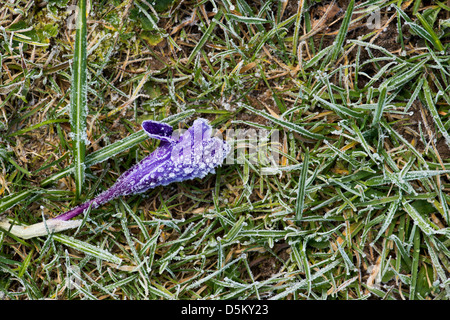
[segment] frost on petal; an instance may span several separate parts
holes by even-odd
[[[192,161],[192,152],[193,154],[192,141],[191,133],[188,129],[180,136],[176,143],[173,147],[171,151],[171,159],[175,165],[175,166],[180,167],[190,164]]]
[[[151,138],[158,139],[164,142],[175,143],[175,141],[172,137],[173,129],[169,124],[164,123],[151,120],[146,120],[142,122],[142,127]]]

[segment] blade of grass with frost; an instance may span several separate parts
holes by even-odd
[[[70,247],[88,254],[93,257],[116,264],[120,264],[123,260],[112,254],[104,249],[94,246],[86,242],[82,241],[63,235],[53,235],[53,238],[57,241],[62,243]]]
[[[396,131],[382,119],[380,119],[380,123],[391,135],[395,136],[395,138],[399,140],[408,147],[408,149],[412,151],[420,161],[421,163],[426,165],[427,166],[428,166],[426,162],[421,153],[417,151],[417,149],[412,146],[405,138]]]
[[[381,84],[384,86],[386,86],[388,91],[392,90],[396,90],[400,87],[406,84],[412,80],[415,76],[421,72],[422,72],[422,68],[429,59],[427,58],[413,67],[409,67],[411,66],[405,64],[405,68],[406,70],[399,72],[397,76],[392,77]]]
[[[260,51],[267,42],[278,32],[280,32],[284,30],[287,32],[287,29],[282,27],[281,25],[283,25],[286,23],[280,23],[280,24],[274,27],[268,32],[264,35],[258,45],[254,51],[254,53],[251,59],[251,61],[254,61],[257,57]]]
[[[12,133],[7,136],[14,136],[21,135],[25,133],[39,128],[42,126],[43,126],[55,123],[65,123],[69,121],[66,119],[52,119],[44,121],[43,121],[35,125],[30,126]]]
[[[385,231],[387,230],[391,223],[395,214],[396,213],[399,206],[399,201],[393,201],[389,207],[388,212],[385,219],[383,224],[380,229],[377,235],[373,241],[371,242],[374,243],[378,240],[378,238],[382,236]]]
[[[403,199],[402,204],[405,210],[408,214],[413,220],[415,224],[417,224],[422,231],[427,235],[431,235],[435,233],[435,229],[425,220],[421,213],[418,212],[407,200]]]
[[[215,16],[213,18],[209,26],[197,44],[192,51],[190,55],[186,64],[187,67],[193,60],[194,60],[197,55],[197,54],[205,44],[211,35],[214,29],[217,24],[217,21],[221,19],[223,14],[222,10],[219,10]]]
[[[387,56],[400,63],[404,63],[404,60],[395,55],[390,52],[385,48],[374,44],[358,40],[356,40],[350,39],[349,42],[352,43],[365,47],[367,47],[371,49],[375,49],[380,51]]]
[[[393,178],[397,181],[407,181],[423,179],[443,174],[449,174],[450,170],[424,170],[420,171],[410,171],[402,175],[398,171],[391,174],[372,177],[366,180],[365,184],[368,186],[379,186],[385,184],[394,183]]]
[[[86,39],[87,35],[86,16],[86,0],[79,0],[79,11],[77,17],[77,28],[76,32],[72,73],[72,82],[70,102],[71,135],[73,143],[72,150],[74,160],[75,192],[76,198],[79,198],[82,192],[82,186],[84,182],[85,168],[86,134],[87,97],[87,43]]]
[[[424,79],[422,76],[417,83],[413,92],[406,106],[405,107],[404,112],[407,112],[413,104],[422,88],[423,87]]]
[[[225,236],[224,239],[225,240],[228,242],[230,242],[236,238],[239,234],[242,228],[247,225],[246,224],[245,222],[246,218],[245,215],[242,215],[239,219]]]
[[[439,261],[439,256],[432,245],[431,245],[430,241],[433,241],[433,237],[425,237],[425,243],[427,246],[430,257],[437,274],[441,281],[445,286],[445,291],[447,291],[447,296],[449,293],[449,285],[448,278],[445,271],[442,267],[441,263]]]
[[[368,87],[372,87],[373,83],[374,83],[380,79],[381,77],[386,76],[386,72],[390,69],[392,65],[396,64],[396,62],[391,62],[389,63],[388,63],[384,66],[372,77],[371,78],[369,82],[364,86],[364,90],[370,88]]]
[[[24,191],[19,192],[11,194],[10,194],[1,198],[0,201],[0,213],[2,213],[7,210],[18,204],[23,203],[23,201],[34,193],[34,191],[32,190],[26,190]]]
[[[419,268],[420,256],[420,248],[421,244],[420,237],[420,232],[415,228],[413,229],[414,234],[413,243],[413,256],[411,266],[411,274],[410,295],[409,297],[411,300],[415,300],[418,272]]]
[[[424,79],[423,90],[427,105],[429,109],[434,121],[442,135],[445,139],[447,145],[450,146],[450,136],[448,133],[441,120],[441,118],[435,105],[433,100],[431,91],[428,83],[426,79]]]
[[[309,150],[305,148],[305,153],[300,177],[298,185],[297,196],[297,198],[295,210],[295,218],[298,224],[301,221],[304,207],[304,202],[306,194],[306,182],[307,174],[309,163]]]
[[[441,282],[445,287],[445,291],[447,292],[447,296],[449,296],[450,292],[449,284],[447,274],[446,276],[446,271],[443,269],[439,259],[439,255],[437,253],[434,249],[430,242],[430,239],[432,242],[432,237],[427,238],[427,237],[424,238],[431,260],[432,263]]]
[[[271,23],[273,22],[266,19],[256,17],[252,17],[240,16],[234,14],[228,13],[226,13],[225,16],[226,18],[245,24],[258,24]]]
[[[261,18],[266,10],[266,5],[263,5],[260,10],[257,17],[255,15],[252,9],[246,1],[247,0],[237,0],[236,3],[239,10],[238,10],[241,14],[251,18],[252,17]],[[249,28],[249,32],[252,37],[254,36],[256,32],[264,32],[264,28],[265,27],[260,24],[255,24],[257,31],[252,30],[252,28]]]
[[[448,224],[450,220],[449,209],[446,199],[443,193],[443,188],[439,188],[439,192],[438,192],[440,203],[441,208],[442,206],[442,214],[444,218],[447,223]]]
[[[329,52],[332,48],[332,46],[330,46],[323,49],[319,52],[311,59],[307,61],[304,65],[304,69],[306,69],[310,68],[314,66],[319,62],[320,62],[325,55],[329,53]]]
[[[379,164],[381,159],[379,155],[377,153],[373,153],[370,147],[371,147],[368,143],[360,129],[353,121],[351,125],[352,128],[356,134],[357,139],[356,139],[361,145],[365,151],[367,153],[374,163]]]
[[[355,2],[355,0],[351,0],[349,4],[346,9],[346,12],[344,17],[339,31],[333,46],[335,48],[334,49],[331,55],[331,61],[335,61],[342,48],[348,31],[352,16]]]
[[[304,279],[299,282],[293,283],[291,287],[284,291],[268,299],[271,300],[277,300],[285,297],[291,293],[292,293],[298,290],[303,287],[307,286],[309,281],[309,283],[311,283],[316,279],[320,277],[324,274],[331,270],[341,263],[340,258],[338,258],[333,261],[325,266],[324,268],[320,269],[315,273],[311,276],[309,280]]]
[[[342,117],[345,115],[352,118],[353,117],[360,118],[364,115],[360,113],[342,105],[339,105],[333,104],[325,100],[314,94],[313,96],[315,100],[319,101],[320,102],[324,105],[328,107],[332,110],[337,114]]]
[[[225,265],[220,269],[211,273],[207,276],[206,276],[199,280],[193,283],[186,288],[186,290],[189,290],[194,289],[198,287],[203,283],[215,277],[222,272],[228,268],[241,260],[246,258],[246,254],[242,254],[234,260]]]
[[[246,108],[246,109],[267,119],[291,131],[293,131],[299,133],[299,134],[312,139],[316,140],[320,140],[325,139],[325,136],[318,134],[312,133],[298,125],[294,123],[283,120],[279,118],[277,118],[263,111],[258,110],[248,105],[244,104],[242,106]]]
[[[298,7],[296,17],[294,32],[293,41],[293,51],[292,56],[293,54],[294,59],[297,58],[297,54],[298,46],[299,35],[301,24],[301,17],[303,12],[303,8],[304,0],[300,0],[298,3]]]
[[[440,52],[444,51],[444,48],[438,36],[428,22],[420,13],[415,13],[416,16],[420,22],[422,24],[423,28],[427,34],[427,39],[429,38],[431,43],[433,44],[436,49]]]
[[[361,165],[361,163],[354,159],[350,157],[344,152],[343,152],[335,147],[330,143],[326,140],[324,140],[324,143],[338,156],[343,160],[347,162],[353,166],[355,168],[359,168]]]
[[[376,109],[375,108],[375,113],[373,118],[372,125],[373,126],[378,124],[383,112],[384,107],[385,109],[386,101],[387,87],[385,86],[381,86],[380,91],[380,93]]]
[[[298,245],[299,247],[298,249],[297,244],[291,244],[292,253],[293,259],[296,263],[300,271],[304,272],[305,274],[305,280],[307,281],[308,297],[310,293],[312,286],[311,275],[311,271],[310,267],[306,253],[305,247],[305,243],[303,243],[300,241]]]

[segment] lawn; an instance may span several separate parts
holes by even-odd
[[[159,147],[161,141],[149,138],[140,125],[146,120],[160,121],[187,130],[197,118],[204,118],[233,147],[228,159],[209,176],[153,188],[144,193],[120,197],[73,219],[79,221],[77,228],[26,239],[0,229],[0,300],[56,299],[61,300],[95,299],[112,300],[164,299],[197,300],[265,299],[298,300],[448,300],[450,296],[450,64],[450,5],[449,1],[401,0],[388,1],[240,0],[162,0],[148,1],[56,0],[40,1],[0,0],[0,219],[16,225],[30,225],[54,218],[110,188],[119,176]]]

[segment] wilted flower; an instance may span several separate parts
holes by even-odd
[[[27,227],[37,229],[32,231],[33,236],[19,235],[25,238],[47,234],[46,228],[50,231],[59,231],[77,226],[78,223],[66,221],[84,212],[89,208],[96,208],[117,197],[141,193],[158,186],[196,178],[202,178],[211,173],[215,173],[215,168],[221,165],[230,150],[230,146],[224,141],[217,137],[211,137],[212,129],[205,119],[196,119],[192,126],[178,137],[173,134],[173,128],[165,123],[149,120],[143,122],[142,127],[150,137],[161,140],[159,147],[152,153],[119,177],[114,185],[94,198],[82,204],[67,212],[45,222],[45,228],[42,223]]]

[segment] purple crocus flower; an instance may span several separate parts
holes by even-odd
[[[161,140],[160,146],[152,153],[123,174],[118,178],[114,185],[94,198],[71,210],[53,219],[66,221],[80,214],[89,207],[96,208],[120,196],[143,193],[149,189],[173,183],[196,178],[202,178],[211,173],[215,173],[215,168],[223,163],[230,149],[227,143],[217,137],[211,137],[212,129],[205,119],[196,119],[190,128],[177,138],[173,133],[173,128],[165,123],[149,120],[143,122],[142,127],[150,137]]]
[[[11,225],[6,221],[0,221],[1,227],[22,238],[29,238],[44,235],[51,231],[60,231],[80,226],[80,221],[67,221],[82,213],[89,208],[96,208],[120,196],[143,193],[149,189],[173,183],[196,178],[202,178],[211,173],[215,173],[215,168],[221,165],[230,150],[230,146],[224,141],[216,137],[211,137],[212,129],[205,119],[197,119],[190,128],[180,135],[175,135],[171,126],[165,123],[149,120],[143,122],[142,127],[150,137],[161,140],[160,145],[157,149],[118,178],[114,185],[94,198],[52,219],[26,227]]]

